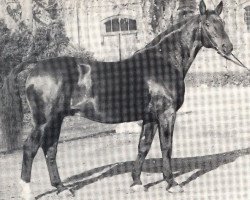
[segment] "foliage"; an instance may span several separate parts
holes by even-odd
[[[13,2],[7,5],[6,10],[10,17],[16,22],[20,21],[20,20],[22,16],[22,12],[21,5],[19,1],[14,1],[16,2]]]
[[[14,81],[16,77],[15,77],[11,74],[10,74],[8,79],[6,79],[0,93],[0,123],[3,134],[2,133],[2,138],[9,152],[14,150],[20,148],[21,144],[22,135],[20,134],[20,130],[22,130],[23,122],[23,115],[22,108],[21,104],[22,104],[21,100],[19,97],[19,92],[17,86]]]
[[[30,57],[34,57],[39,60],[40,59],[59,56],[62,50],[66,48],[69,43],[69,40],[65,33],[64,29],[64,25],[61,21],[53,22],[47,26],[38,28],[33,37],[31,32],[24,23],[19,23],[19,28],[13,32],[9,29],[7,27],[3,20],[0,23],[0,47],[1,45],[0,54],[0,83],[2,83],[4,78],[10,71],[14,67],[20,63],[24,60],[30,59]]]
[[[94,54],[88,51],[87,52],[85,48],[78,47],[72,46],[74,45],[70,45],[64,50],[66,51],[62,52],[62,56],[70,56],[79,58],[83,58],[86,62],[96,60],[94,57]]]
[[[188,0],[190,1],[182,0],[142,0],[142,9],[144,14],[144,18],[148,18],[147,22],[150,26],[153,34],[157,34],[167,27],[170,23],[177,22],[186,18],[193,14],[196,8],[196,1],[194,0]]]
[[[150,26],[154,34],[157,34],[157,32],[160,32],[162,27],[161,27],[164,22],[165,25],[165,22],[169,23],[171,18],[172,10],[170,13],[170,10],[174,8],[177,0],[142,0],[142,7],[144,18],[148,18],[147,22]],[[166,18],[168,19],[163,19]]]
[[[60,55],[63,50],[68,46],[69,42],[69,38],[65,35],[64,25],[62,21],[56,21],[58,22],[53,22],[47,26],[45,27],[41,27],[37,29],[33,39],[34,40],[31,52],[30,53],[31,55],[36,56],[38,60],[52,57],[56,57]]]
[[[208,87],[229,87],[234,86],[249,87],[250,85],[249,73],[243,72],[238,72],[232,71],[230,72],[223,72],[211,73],[207,72],[203,73],[202,72],[198,73],[197,72],[193,73],[188,73],[185,79],[186,85],[186,86],[197,87],[204,85]]]
[[[85,49],[77,49],[65,51],[65,49],[69,49],[69,39],[66,35],[63,22],[59,20],[55,20],[46,26],[41,26],[37,28],[33,34],[28,27],[23,22],[19,22],[18,29],[12,30],[9,29],[4,21],[0,21],[0,99],[0,123],[3,134],[3,138],[6,144],[8,152],[20,147],[22,139],[23,115],[23,111],[21,95],[23,94],[23,86],[29,70],[24,70],[28,72],[21,79],[17,80],[16,74],[13,74],[11,70],[12,69],[23,61],[38,60],[65,55],[69,55],[82,57],[86,57],[87,60],[93,58],[93,56],[85,51]]]
[[[3,26],[5,27],[4,29],[0,29],[0,33],[2,36],[2,33],[6,35],[0,39],[0,40],[5,42],[1,43],[0,62],[0,74],[1,76],[0,81],[3,81],[3,77],[5,77],[13,67],[22,62],[22,58],[26,56],[29,49],[29,45],[32,37],[32,35],[30,31],[24,28],[25,25],[21,23],[19,24],[19,28],[16,32],[11,32],[7,27],[3,21],[2,22]]]
[[[18,28],[14,30],[9,29],[4,21],[0,21],[0,46],[1,44],[0,54],[0,122],[3,135],[2,135],[7,147],[7,151],[15,150],[21,146],[23,121],[23,116],[22,99],[20,98],[19,85],[24,85],[19,83],[18,84],[17,75],[10,70],[25,60],[37,60],[46,58],[59,56],[62,50],[63,50],[69,45],[69,40],[65,34],[64,25],[59,19],[51,22],[48,26],[40,26],[32,35],[32,31],[20,20],[17,24]]]

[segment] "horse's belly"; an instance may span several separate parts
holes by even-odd
[[[82,116],[94,121],[105,123],[117,123],[133,121],[137,121],[142,119],[146,116],[147,99],[143,99],[138,98],[138,100],[125,98],[123,99],[113,97],[105,96],[98,96],[88,97],[84,96],[80,101],[72,101],[71,105],[71,109],[77,110],[78,113]]]

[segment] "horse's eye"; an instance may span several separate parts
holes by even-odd
[[[211,23],[207,22],[204,24],[208,27],[211,25],[209,24]]]

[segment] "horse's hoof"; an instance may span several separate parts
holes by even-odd
[[[22,192],[21,195],[21,199],[24,200],[35,200],[34,196],[30,193]]]
[[[180,193],[184,192],[183,188],[178,184],[174,185],[169,187],[167,187],[167,191],[171,193]]]
[[[22,180],[20,182],[21,189],[21,193],[20,195],[22,200],[33,200],[35,199],[32,194],[31,192],[30,183],[27,183]]]
[[[61,199],[70,199],[74,197],[75,196],[73,190],[67,188],[57,193],[58,197]]]
[[[145,187],[141,184],[132,184],[130,187],[131,192],[134,192],[145,191]]]

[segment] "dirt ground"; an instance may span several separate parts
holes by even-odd
[[[211,88],[203,87],[187,88],[185,102],[177,117],[174,135],[173,154],[173,168],[176,179],[183,187],[185,193],[173,194],[166,192],[166,184],[162,179],[161,169],[162,163],[158,134],[155,138],[151,150],[143,167],[142,180],[147,191],[131,191],[129,186],[132,182],[130,173],[136,156],[139,136],[139,132],[115,133],[115,125],[105,125],[94,123],[78,117],[67,119],[64,124],[61,137],[62,143],[59,143],[57,160],[62,180],[76,192],[73,199],[96,200],[129,199],[150,199],[159,200],[163,199],[186,200],[221,200],[239,200],[250,200],[250,96],[250,88],[236,87]],[[22,151],[7,155],[0,154],[0,200],[20,199],[19,179],[20,175]],[[53,199],[60,199],[51,186],[43,154],[40,150],[33,164],[32,179],[31,184],[33,195],[42,200]]]

